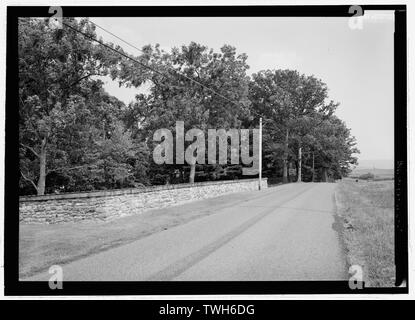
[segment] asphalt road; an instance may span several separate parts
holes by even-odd
[[[228,207],[222,207],[215,213],[149,236],[128,244],[63,265],[63,279],[67,281],[120,281],[167,280],[220,280],[238,281],[255,280],[282,281],[295,280],[347,280],[346,262],[337,233],[334,228],[334,183],[301,183],[289,184],[257,192],[257,196]],[[24,280],[32,281],[49,279],[50,275],[46,272]]]

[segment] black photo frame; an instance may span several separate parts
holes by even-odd
[[[15,6],[7,8],[7,43],[6,100],[5,187],[5,218],[4,222],[5,246],[4,251],[5,295],[43,296],[82,295],[185,295],[240,294],[365,294],[408,293],[408,221],[407,168],[407,64],[406,5],[362,5],[363,10],[395,10],[394,61],[394,85],[395,95],[394,99],[395,129],[395,241],[396,286],[389,288],[364,288],[360,290],[351,290],[347,281],[331,281],[259,282],[255,281],[237,282],[177,282],[173,281],[165,282],[64,282],[62,290],[51,290],[46,282],[33,282],[19,281],[18,275],[19,225],[19,214],[18,179],[19,173],[18,142],[18,75],[17,30],[19,17],[49,17],[48,6],[24,7]],[[62,7],[66,16],[105,17],[152,17],[225,17],[229,16],[248,17],[351,17],[350,6],[341,5],[331,6],[241,6],[171,7],[167,6],[149,7],[94,7],[90,6],[74,7]]]

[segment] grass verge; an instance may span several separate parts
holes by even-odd
[[[337,212],[339,217],[343,224],[342,237],[346,248],[348,261],[350,265],[360,265],[363,270],[363,277],[366,287],[394,287],[395,275],[394,250],[394,181],[361,181],[357,182],[351,179],[343,179],[338,185],[336,189],[336,196]]]

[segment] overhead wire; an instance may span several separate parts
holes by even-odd
[[[72,30],[79,33],[90,40],[95,42],[114,52],[119,54],[124,57],[148,69],[165,78],[167,78],[167,76],[161,72],[146,64],[124,53],[119,51],[80,30],[65,22],[61,23],[66,26]],[[199,85],[212,93],[233,104],[237,106],[243,105],[232,100],[217,92],[209,87],[198,81],[188,76],[181,73],[175,69],[169,66],[165,66],[178,75],[190,81]],[[143,53],[145,53],[144,51],[133,44],[125,40],[119,36],[99,25],[95,22],[89,20],[87,21],[100,29],[116,38],[129,46]],[[249,112],[254,114],[259,117],[261,117],[265,120],[273,121],[271,119],[267,119],[264,115],[259,113],[254,110],[250,109]]]
[[[146,68],[151,70],[156,73],[166,78],[167,76],[161,72],[142,62],[123,53],[100,41],[80,30],[76,28],[65,22],[63,22],[63,26],[64,25],[70,28],[70,29],[79,33],[91,40],[129,59],[132,61],[137,63]],[[238,106],[240,105],[238,103],[228,98],[212,89],[199,81],[198,81],[179,72],[175,69],[169,66],[165,66],[169,69],[174,72],[178,75],[190,81],[199,85],[210,92],[235,105]],[[143,50],[134,45],[111,32],[103,27],[92,21],[87,20],[92,24],[111,35],[133,48],[143,53],[145,53]]]

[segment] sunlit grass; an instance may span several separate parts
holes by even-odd
[[[347,251],[348,258],[350,265],[358,265],[362,266],[364,273],[363,275],[366,287],[389,287],[394,286],[395,276],[394,249],[394,181],[357,181],[349,179],[345,179],[337,185],[336,196],[338,208],[338,213],[344,225],[342,235]]]

